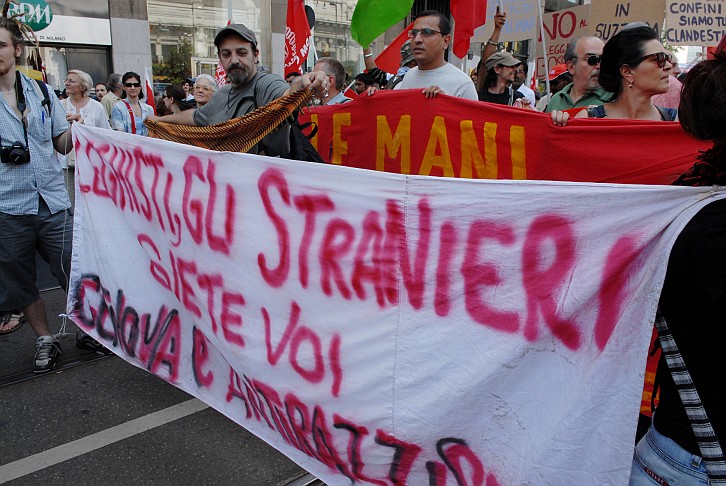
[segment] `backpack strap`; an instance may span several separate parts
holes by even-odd
[[[40,94],[42,94],[41,98],[42,98],[41,104],[46,110],[49,118],[51,114],[51,103],[47,86],[44,82],[40,80],[34,79],[37,85],[36,90],[40,89]]]
[[[699,395],[668,326],[665,319],[659,311],[656,317],[655,325],[658,332],[664,357],[674,381],[698,444],[709,479],[709,485],[726,485],[726,462],[719,441],[703,406]]]

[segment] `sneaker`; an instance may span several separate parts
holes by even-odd
[[[76,346],[80,348],[86,349],[93,350],[101,354],[109,354],[110,352],[100,343],[92,337],[81,330],[76,330]]]
[[[33,372],[38,374],[52,371],[56,365],[58,357],[61,353],[61,347],[58,340],[50,336],[42,336],[37,339],[36,344],[36,352],[34,362]]]

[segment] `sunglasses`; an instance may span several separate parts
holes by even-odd
[[[584,57],[584,58],[589,66],[595,66],[601,63],[601,56],[599,55],[589,55]]]
[[[672,59],[672,55],[670,53],[662,52],[658,52],[656,53],[650,54],[643,56],[635,61],[634,65],[636,65],[647,59],[651,59],[655,60],[659,68],[664,68],[666,63],[666,62],[673,63]]]
[[[443,33],[439,31],[432,29],[428,28],[425,28],[421,29],[413,29],[408,32],[408,37],[411,38],[416,38],[419,33],[425,38],[433,36],[436,33],[444,35],[443,34]]]
[[[141,83],[123,83],[123,86],[127,88],[132,88],[132,87],[136,88],[140,88],[141,87]]]
[[[196,90],[201,90],[205,92],[212,92],[213,90],[211,87],[197,84],[196,84],[192,87]]]

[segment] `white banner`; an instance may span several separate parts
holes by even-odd
[[[195,395],[274,446],[327,484],[496,485],[627,484],[649,337],[670,247],[685,222],[708,201],[710,188],[471,180],[410,176],[212,151],[80,126],[74,128],[77,156],[75,231],[70,308],[76,323],[123,358]]]

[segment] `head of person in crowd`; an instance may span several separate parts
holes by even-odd
[[[94,86],[96,96],[99,100],[99,101],[108,93],[108,89],[104,83],[96,83],[95,88]]]
[[[108,92],[113,93],[118,97],[121,97],[123,93],[122,74],[114,73],[110,75],[106,84],[108,89]]]
[[[64,84],[66,95],[73,100],[77,101],[90,96],[91,90],[93,83],[91,76],[83,71],[73,69],[68,71]]]
[[[401,62],[400,63],[401,68],[409,69],[417,66],[417,62],[413,54],[413,51],[411,43],[411,39],[407,39],[403,44],[400,49]]]
[[[191,78],[186,78],[183,82],[181,86],[184,92],[186,97],[193,94],[193,90],[194,80]]]
[[[208,74],[200,74],[196,79],[193,89],[194,89],[194,99],[198,107],[204,106],[213,96],[217,89],[217,84],[214,78]]]
[[[451,28],[450,23],[444,15],[435,10],[426,10],[418,14],[414,22],[413,28],[409,31],[409,35],[414,58],[420,70],[433,70],[446,64],[445,53],[451,40]]]
[[[598,80],[603,89],[613,93],[616,100],[623,95],[624,90],[642,92],[646,96],[668,92],[668,78],[672,69],[671,58],[672,54],[664,48],[655,30],[646,25],[631,27],[626,27],[610,38],[605,45],[602,53]]]
[[[522,65],[521,61],[515,58],[509,53],[505,51],[499,51],[490,56],[485,62],[486,76],[484,83],[485,88],[490,88],[511,86],[515,81],[517,69]]]
[[[140,76],[134,72],[127,72],[121,77],[121,82],[123,90],[123,94],[122,98],[132,100],[144,99],[144,95]]]
[[[285,78],[286,82],[290,85],[292,85],[295,80],[302,75],[298,72],[294,71],[289,73],[285,76]]]
[[[243,24],[229,24],[218,32],[214,40],[220,61],[230,83],[234,86],[241,87],[249,83],[257,73],[259,53],[255,34]]]
[[[359,73],[355,78],[354,85],[354,89],[357,94],[361,94],[365,92],[370,87],[375,87],[376,89],[380,89],[380,85],[373,77],[366,73]]]
[[[712,179],[700,184],[688,184],[692,185],[726,185],[726,36],[724,36],[716,49],[713,59],[702,61],[694,65],[688,72],[685,78],[682,89],[679,110],[679,121],[684,130],[697,139],[715,142],[712,152],[715,157],[711,164],[716,166],[708,169],[708,176]]]
[[[329,86],[327,93],[321,100],[323,104],[333,104],[349,100],[348,98],[342,99],[338,96],[344,88],[346,79],[346,73],[342,64],[337,59],[330,57],[324,57],[317,60],[312,72],[323,72],[328,80]]]
[[[529,66],[526,62],[522,62],[517,68],[515,72],[515,79],[513,83],[513,88],[517,89],[525,83],[526,83],[528,75],[528,70]]]
[[[568,70],[566,64],[557,64],[548,73],[548,78],[550,85],[551,94],[555,94],[564,88],[564,87],[572,82],[572,74]]]
[[[469,73],[470,77],[475,84],[477,83],[478,77],[478,69],[476,68],[472,68]]]
[[[600,61],[603,50],[604,44],[602,40],[596,37],[587,36],[578,38],[569,44],[564,55],[564,61],[573,78],[573,85],[572,94],[573,99],[578,98],[585,94],[595,91],[599,86],[598,78],[600,66]]]
[[[187,95],[181,86],[175,85],[170,85],[165,88],[163,96],[163,100],[166,107],[172,114],[189,109],[194,107],[190,103],[185,100]]]

